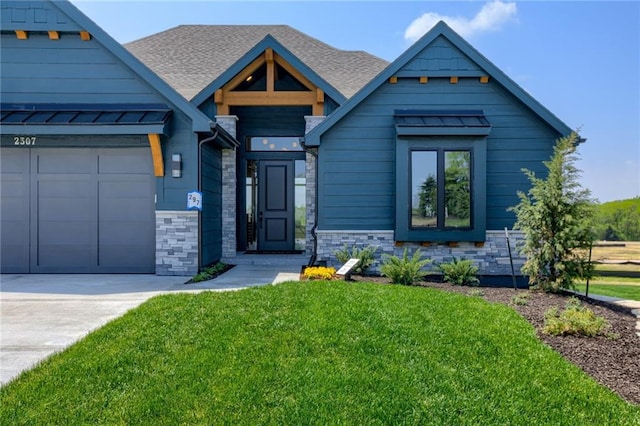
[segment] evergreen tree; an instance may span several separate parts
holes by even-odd
[[[524,233],[525,238],[521,253],[527,257],[522,270],[529,278],[530,284],[546,291],[558,291],[562,288],[573,288],[573,280],[589,278],[593,273],[593,267],[588,261],[588,249],[594,240],[593,223],[595,204],[590,198],[590,192],[580,186],[578,180],[580,172],[574,164],[578,157],[576,151],[578,135],[574,133],[557,141],[551,160],[544,162],[548,172],[546,179],[539,179],[531,170],[523,169],[532,185],[528,193],[518,192],[520,203],[508,210],[515,212],[517,219],[515,229],[521,229]]]

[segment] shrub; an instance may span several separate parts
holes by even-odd
[[[515,295],[514,295],[511,300],[512,304],[517,305],[523,305],[521,306],[528,305],[531,296],[530,293],[519,293]]]
[[[373,263],[375,260],[375,252],[377,251],[377,247],[369,245],[365,248],[361,249],[356,246],[353,246],[350,251],[345,243],[343,248],[334,252],[335,256],[340,263],[344,264],[350,259],[355,258],[359,259],[358,265],[354,268],[353,272],[359,275],[363,275],[366,271]]]
[[[598,316],[590,309],[581,305],[579,299],[571,297],[567,302],[564,310],[560,313],[557,307],[550,308],[545,313],[544,324],[543,331],[554,336],[577,335],[592,337],[600,335],[605,335],[605,330],[610,326],[604,318]]]
[[[479,282],[476,276],[478,269],[471,260],[459,260],[454,257],[452,262],[440,264],[439,269],[444,273],[444,281],[457,285],[477,285]]]
[[[334,278],[336,271],[336,269],[332,267],[307,267],[303,273],[303,277],[308,280],[330,280]]]
[[[200,282],[209,280],[216,277],[226,271],[229,266],[221,262],[217,262],[217,263],[204,269],[204,270],[200,272],[191,279],[191,282]]]
[[[407,248],[405,248],[401,259],[396,256],[385,255],[382,266],[380,268],[382,275],[389,277],[394,284],[411,285],[423,277],[428,274],[421,270],[425,265],[431,263],[431,259],[422,259],[422,254],[419,249],[415,251],[412,257],[409,257]]]
[[[475,288],[476,289],[471,289],[468,291],[468,295],[474,297],[483,297],[484,295],[484,294],[483,290]]]

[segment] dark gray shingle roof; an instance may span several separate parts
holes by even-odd
[[[187,99],[191,99],[269,34],[345,96],[349,98],[372,79],[387,66],[389,62],[362,51],[346,51],[334,48],[291,27],[284,25],[182,25],[132,42],[124,45],[128,50]]]

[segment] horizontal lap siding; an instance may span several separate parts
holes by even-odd
[[[477,78],[460,78],[459,84],[450,84],[449,78],[430,78],[427,84],[420,84],[416,78],[400,78],[396,84],[385,83],[333,127],[323,136],[320,151],[320,212],[319,221],[320,229],[393,229],[395,206],[395,134],[393,115],[395,109],[478,109],[483,110],[492,127],[487,143],[487,229],[500,229],[513,227],[514,215],[506,209],[518,203],[517,190],[527,191],[530,183],[520,169],[527,168],[544,177],[546,170],[541,162],[549,159],[553,149],[553,144],[559,135],[501,86],[492,81],[482,85]]]
[[[202,265],[208,265],[219,260],[222,254],[222,155],[220,150],[205,144],[202,149],[202,187],[203,199],[202,222]]]
[[[18,40],[14,34],[2,34],[2,53],[1,57],[2,75],[0,88],[4,103],[154,103],[163,102],[163,98],[147,84],[139,79],[135,73],[117,59],[96,40],[82,41],[78,35],[62,34],[60,40],[50,40],[46,34],[30,33],[27,40]]]

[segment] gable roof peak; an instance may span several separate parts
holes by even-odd
[[[383,84],[402,69],[440,36],[444,37],[473,62],[494,81],[498,83],[558,132],[562,136],[570,134],[573,130],[563,122],[516,83],[449,26],[445,21],[441,20],[435,25],[372,80],[337,109],[325,120],[309,132],[306,136],[308,146],[317,146],[320,142],[320,136],[334,125]]]

